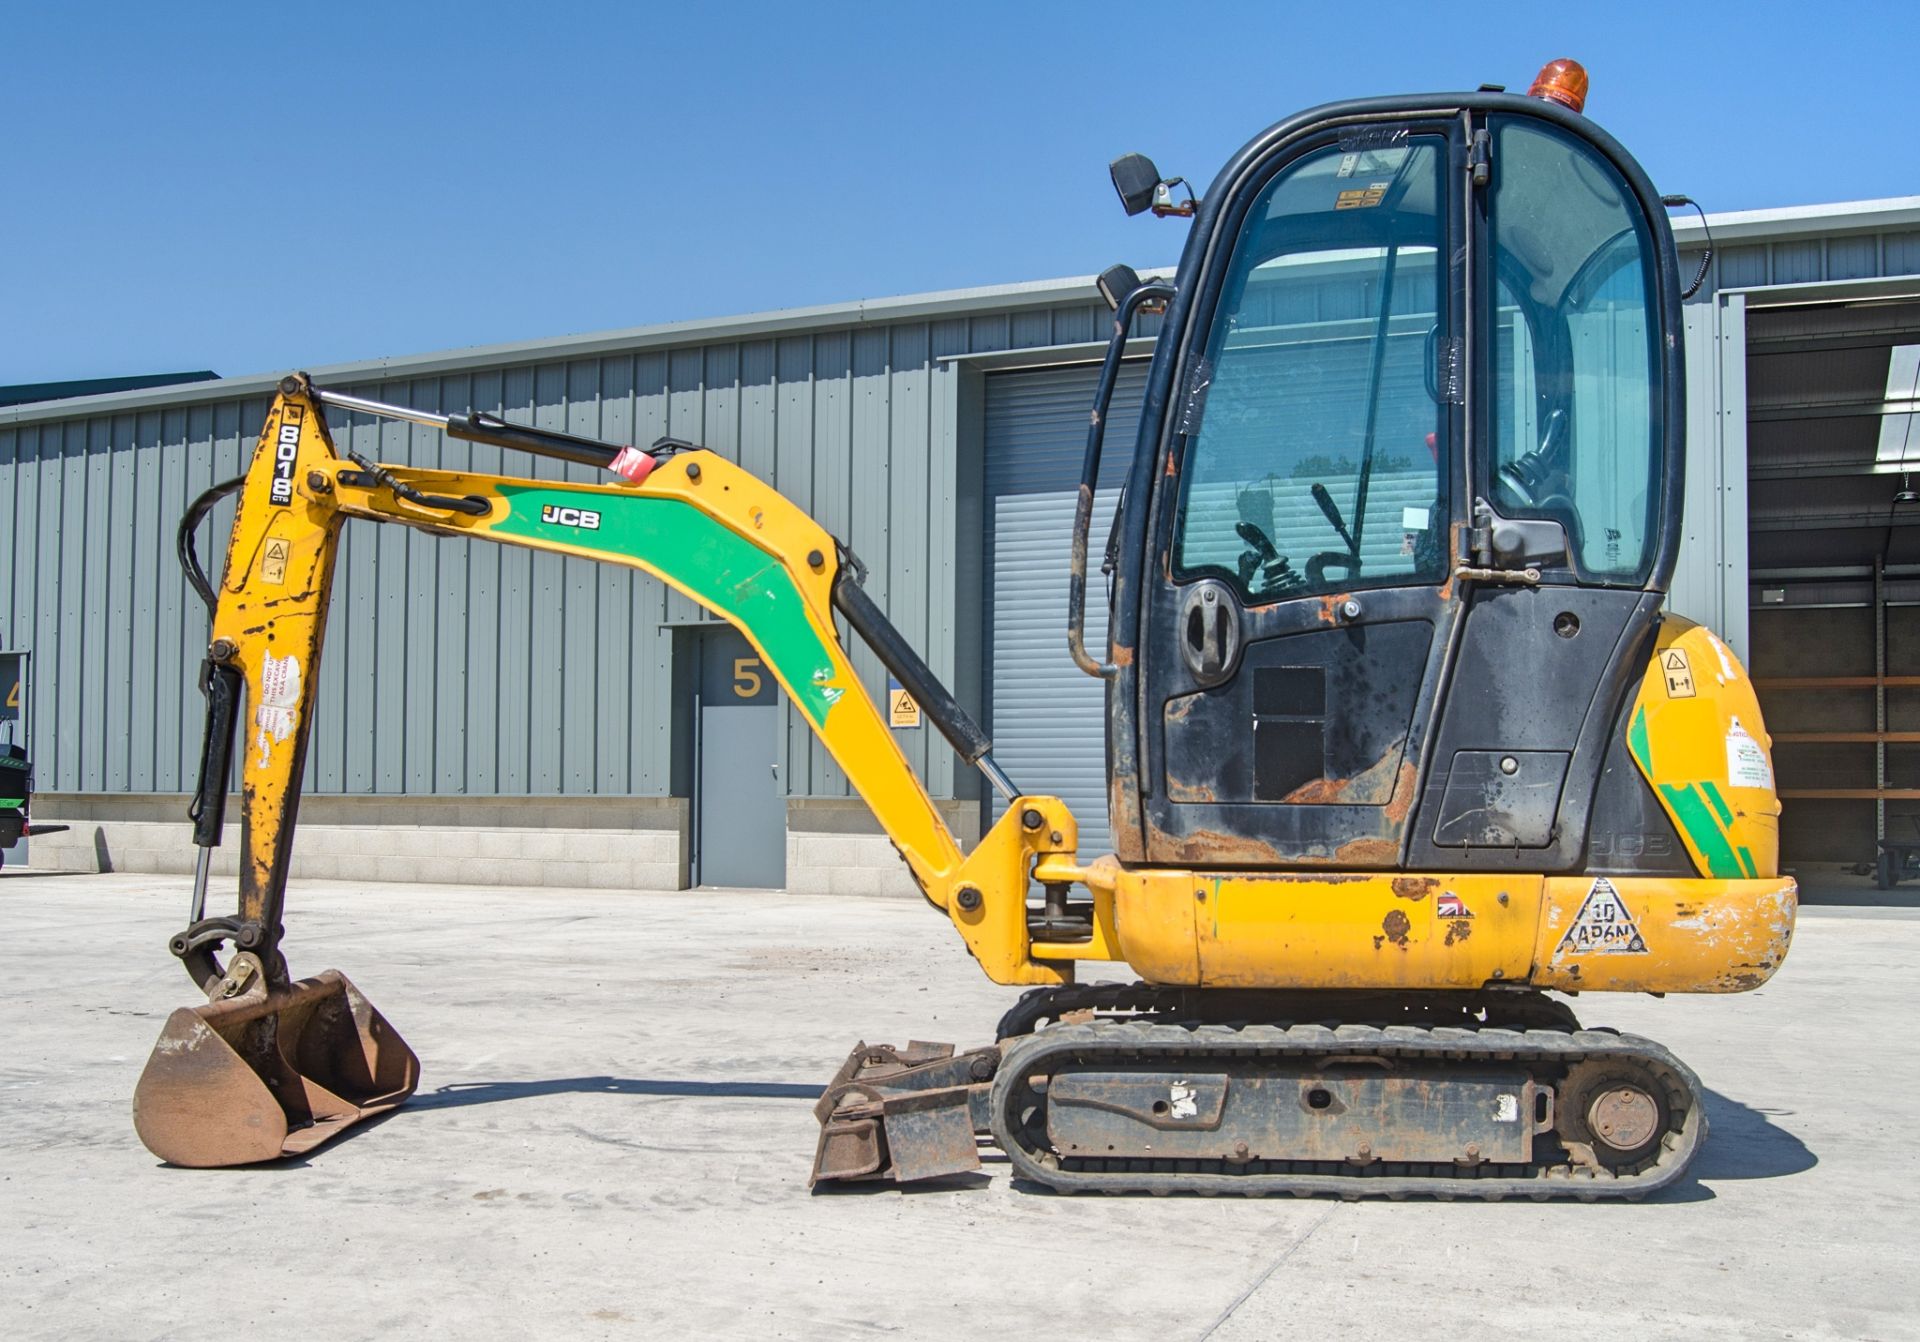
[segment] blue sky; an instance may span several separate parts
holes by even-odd
[[[1545,59],[1569,54],[1592,70],[1590,113],[1641,158],[1658,185],[1724,210],[1920,193],[1920,139],[1904,64],[1920,39],[1920,4],[1076,4],[501,4],[340,3],[297,6],[122,3],[16,6],[0,22],[7,75],[0,82],[0,383],[209,367],[235,374],[839,300],[1092,272],[1117,259],[1156,264],[1177,256],[1184,224],[1122,217],[1105,177],[1109,157],[1136,148],[1203,187],[1226,156],[1267,123],[1329,98],[1526,82]]]

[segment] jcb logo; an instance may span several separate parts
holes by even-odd
[[[275,442],[273,476],[270,491],[270,504],[283,506],[291,504],[293,497],[293,473],[298,452],[301,428],[301,415],[297,412],[298,408],[289,406]]]
[[[541,521],[546,524],[588,530],[599,529],[601,515],[597,511],[568,507],[545,505],[541,511]]]

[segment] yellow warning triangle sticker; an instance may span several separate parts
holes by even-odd
[[[1595,954],[1646,954],[1648,949],[1636,922],[1619,892],[1606,877],[1597,877],[1554,953],[1556,962],[1564,957]]]

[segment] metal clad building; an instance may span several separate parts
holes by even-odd
[[[1089,280],[1066,280],[861,303],[316,369],[321,384],[430,410],[488,409],[513,420],[621,442],[687,437],[738,461],[796,499],[867,562],[871,595],[995,735],[997,757],[1024,788],[1061,792],[1084,818],[1089,849],[1105,841],[1100,687],[1074,671],[1064,652],[1064,557],[1093,369],[1110,322]],[[738,761],[702,758],[698,726],[702,659],[737,659],[725,633],[662,584],[627,570],[358,523],[347,529],[324,654],[303,818],[330,841],[302,847],[297,870],[309,875],[655,886],[715,878],[701,854],[700,780]],[[207,620],[174,561],[174,526],[191,497],[244,468],[275,380],[265,375],[0,409],[0,671],[15,671],[41,798],[37,818],[72,822],[72,834],[37,842],[34,863],[180,871],[191,857],[180,807],[196,770],[202,708],[195,681]],[[1819,491],[1767,428],[1781,394],[1748,386],[1762,349],[1798,350],[1797,376],[1820,383],[1823,345],[1851,348],[1884,379],[1905,325],[1781,335],[1780,313],[1920,299],[1920,199],[1717,216],[1710,282],[1687,307],[1690,443],[1687,524],[1673,605],[1721,630],[1763,677],[1794,634],[1759,639],[1772,614],[1748,615],[1768,574],[1827,568],[1815,547],[1790,554],[1765,538],[1838,527],[1893,487],[1809,511]],[[788,829],[769,874],[739,882],[865,893],[911,889],[895,857],[797,715],[785,711],[757,774],[785,800]],[[385,461],[545,478],[584,471],[407,426],[337,417],[340,445]],[[929,727],[897,736],[962,835],[977,832],[987,801]],[[1144,365],[1124,376],[1109,441],[1115,474],[1130,442]],[[1848,478],[1872,478],[1904,465],[1871,448],[1827,453]],[[1889,412],[1878,386],[1847,403],[1879,425]],[[886,681],[872,656],[856,646],[854,660],[877,699]],[[221,508],[203,546],[218,560],[228,508]],[[1875,741],[1878,792],[1888,791],[1888,741]],[[1677,223],[1689,272],[1700,231]],[[1803,766],[1810,777],[1841,766],[1822,755]],[[1880,721],[1898,709],[1875,682]],[[1113,500],[1103,481],[1096,541]],[[1801,481],[1785,494],[1761,486],[1769,478]],[[1785,790],[1793,752],[1779,745]],[[1887,797],[1868,799],[1882,827]]]

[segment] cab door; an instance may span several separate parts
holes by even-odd
[[[1453,120],[1372,123],[1327,134],[1284,154],[1248,183],[1239,209],[1222,220],[1219,253],[1207,264],[1176,383],[1164,466],[1155,479],[1154,553],[1164,558],[1143,571],[1140,727],[1145,850],[1149,861],[1201,865],[1394,867],[1418,790],[1419,765],[1459,603],[1452,581],[1454,532],[1464,520],[1462,453],[1462,123]]]
[[[1596,855],[1612,868],[1660,820],[1627,750],[1626,707],[1647,669],[1677,545],[1683,445],[1673,246],[1645,176],[1583,123],[1496,110],[1473,118],[1488,181],[1471,194],[1475,264],[1473,440],[1474,501],[1459,644],[1439,711],[1406,858],[1421,870],[1572,871]]]

